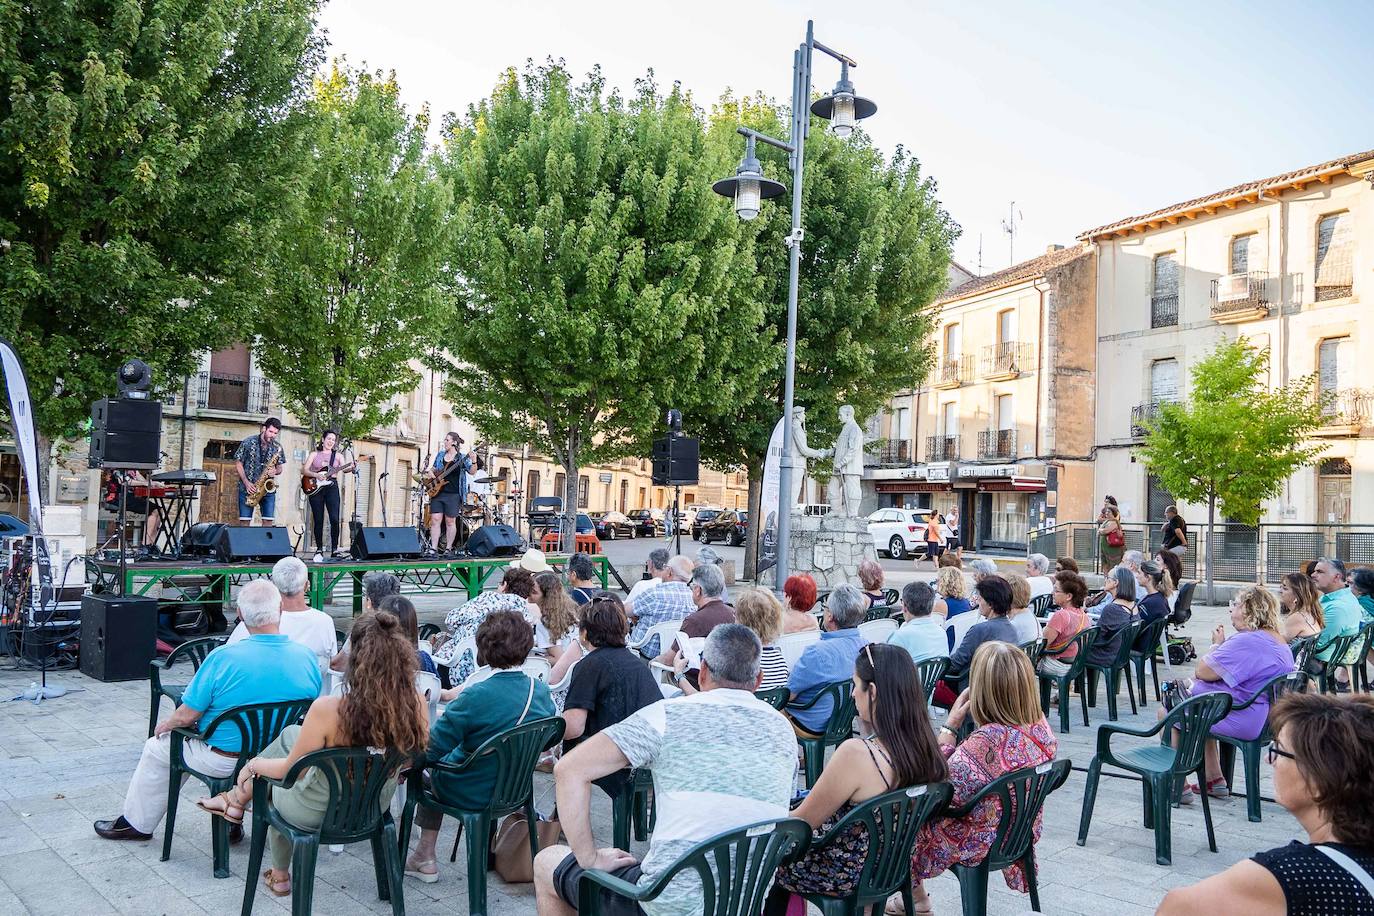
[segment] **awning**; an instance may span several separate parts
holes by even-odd
[[[1010,478],[987,478],[978,480],[978,490],[985,492],[1044,492],[1046,488],[1046,479],[1042,477],[1015,476]]]

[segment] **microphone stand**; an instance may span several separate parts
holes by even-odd
[[[390,474],[389,470],[379,475],[378,482],[378,497],[381,509],[382,521],[383,528],[388,526],[387,513],[387,502],[385,498],[384,481]]]

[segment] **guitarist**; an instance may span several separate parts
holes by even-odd
[[[430,534],[431,546],[427,552],[429,556],[436,555],[442,528],[447,534],[446,550],[451,555],[456,549],[457,523],[463,508],[466,494],[466,475],[474,469],[472,455],[462,448],[464,440],[455,432],[450,432],[444,437],[442,449],[436,457],[430,473],[431,482],[443,477],[442,489],[430,499]]]
[[[340,546],[340,491],[336,481],[337,475],[352,469],[356,462],[344,463],[338,452],[339,434],[334,430],[325,430],[316,448],[306,460],[302,477],[313,480],[314,486],[308,496],[313,525],[314,542],[317,549],[314,560],[319,563],[323,558],[323,525],[327,514],[330,528],[330,540],[335,556],[343,555]]]

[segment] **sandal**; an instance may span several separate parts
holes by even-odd
[[[426,884],[436,883],[438,879],[437,868],[437,859],[432,858],[423,860],[409,859],[405,862],[404,876],[414,878]],[[427,866],[432,866],[435,870],[431,872],[422,870]]]
[[[231,800],[230,793],[226,791],[213,796],[196,800],[196,805],[201,809],[234,825],[242,826],[245,810],[242,806]],[[221,801],[224,806],[220,808],[213,808],[206,804],[217,800]],[[238,811],[237,815],[232,813]]]
[[[281,897],[286,897],[291,895],[291,882],[289,873],[286,873],[286,877],[276,880],[272,879],[276,869],[268,868],[263,872],[262,877],[267,888],[274,896]]]
[[[884,909],[885,916],[905,916],[905,910],[902,897],[900,893],[889,898]],[[929,898],[923,903],[913,902],[913,913],[917,916],[933,916],[934,910]]]

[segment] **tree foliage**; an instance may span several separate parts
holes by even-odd
[[[43,444],[78,427],[93,400],[112,391],[116,367],[128,356],[143,357],[166,384],[190,371],[205,348],[231,343],[255,294],[254,272],[295,163],[297,124],[292,112],[319,57],[320,39],[312,31],[318,0],[205,0],[194,5],[126,0],[89,4],[0,2],[0,235],[7,247],[0,256],[0,326],[15,339],[35,390],[36,418]]]
[[[317,84],[307,109],[309,143],[271,254],[265,261],[263,304],[255,313],[259,362],[281,390],[285,405],[316,432],[333,427],[348,440],[394,420],[399,408],[387,406],[392,398],[415,390],[420,378],[410,361],[436,351],[443,319],[442,273],[450,231],[448,186],[436,175],[424,140],[429,122],[426,109],[411,117],[402,105],[394,76],[353,71],[338,63]]]

